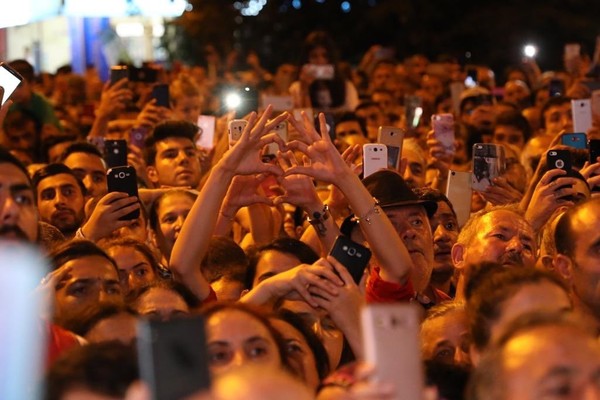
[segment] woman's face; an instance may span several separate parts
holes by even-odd
[[[180,194],[177,194],[168,196],[162,200],[159,206],[157,214],[158,218],[158,232],[156,232],[157,241],[156,245],[161,251],[164,257],[169,258],[175,242],[183,224],[193,205],[194,201],[186,195]]]
[[[136,310],[139,314],[153,319],[157,319],[162,321],[166,321],[172,318],[187,315],[190,313],[190,309],[181,296],[177,293],[171,290],[159,287],[150,289],[141,296],[137,303],[135,312]]]
[[[321,46],[311,49],[308,56],[308,63],[318,65],[325,65],[330,63],[329,58],[328,52],[326,48]]]
[[[221,374],[234,368],[250,364],[259,364],[263,367],[279,368],[282,362],[276,342],[269,330],[262,322],[246,312],[234,309],[224,309],[213,314],[207,319],[206,327],[209,361],[209,366],[213,375]]]
[[[108,254],[114,259],[117,264],[121,285],[127,292],[143,286],[155,280],[156,276],[149,261],[143,254],[131,247],[125,246],[115,246],[108,249]]]
[[[286,321],[280,319],[272,318],[270,321],[273,326],[281,335],[285,342],[285,348],[287,357],[292,367],[299,377],[311,388],[316,390],[320,382],[317,370],[316,361],[313,352],[302,333]]]

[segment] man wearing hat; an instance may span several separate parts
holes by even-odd
[[[364,185],[372,196],[376,199],[397,232],[409,253],[413,264],[408,282],[393,282],[382,279],[377,268],[372,268],[367,285],[366,294],[368,302],[382,302],[407,301],[415,298],[423,305],[427,307],[450,298],[442,292],[435,289],[430,285],[430,281],[434,260],[432,233],[429,218],[434,215],[437,209],[437,202],[428,200],[420,200],[398,173],[392,170],[381,170],[362,180]],[[362,241],[360,229],[353,229],[356,224],[349,218],[342,226],[342,232],[351,235],[353,240]]]

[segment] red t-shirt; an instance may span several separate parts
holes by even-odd
[[[415,291],[412,283],[410,279],[404,284],[393,282],[389,282],[382,279],[380,275],[380,266],[372,266],[366,285],[366,299],[367,303],[379,303],[402,302],[410,302],[415,296]]]

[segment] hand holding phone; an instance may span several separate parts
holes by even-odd
[[[127,142],[124,140],[104,140],[104,158],[108,168],[124,166],[128,165],[127,164]]]
[[[389,126],[380,126],[378,130],[378,143],[386,145],[388,158],[388,168],[399,170],[404,136],[404,131],[400,128]]]
[[[229,140],[229,148],[233,147],[241,137],[244,130],[248,122],[245,120],[235,119],[229,122],[228,130]]]
[[[338,235],[329,254],[344,266],[348,271],[352,277],[354,282],[358,285],[364,273],[372,254],[369,249],[355,242],[343,235]]]
[[[547,153],[547,165],[548,169],[562,169],[568,172],[572,170],[572,160],[571,153],[567,150],[561,149],[559,150],[549,150]]]
[[[447,113],[445,114],[436,114],[432,116],[432,128],[434,133],[434,137],[440,142],[448,154],[454,154],[454,143],[455,139],[454,126],[454,118],[452,114]]]
[[[483,193],[488,187],[492,185],[494,179],[504,173],[505,167],[505,156],[504,147],[501,145],[476,143],[473,147],[472,185],[472,189]]]
[[[121,167],[115,167],[108,170],[107,175],[107,184],[109,193],[115,192],[126,193],[132,197],[138,197],[137,177],[135,169],[131,166],[123,166]],[[124,221],[137,219],[140,215],[140,210],[139,208],[118,219]]]
[[[165,84],[155,84],[152,89],[152,98],[156,100],[156,105],[161,107],[170,108],[169,85]]]

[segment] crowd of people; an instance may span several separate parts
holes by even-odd
[[[568,147],[561,139],[574,130],[571,99],[592,99],[598,54],[565,59],[564,70],[542,71],[531,57],[496,74],[486,65],[465,66],[447,54],[434,59],[416,53],[399,61],[389,49],[373,45],[355,67],[338,59],[334,41],[325,31],[308,34],[297,62],[281,64],[274,72],[264,69],[256,52],[233,53],[223,62],[215,46],[205,46],[208,65],[165,68],[148,62],[144,70],[155,70],[155,79],[124,78],[103,83],[92,66],[82,76],[65,67],[53,74],[37,74],[25,59],[7,62],[24,79],[0,110],[0,247],[19,241],[33,246],[47,259],[51,269],[37,288],[52,305],[52,312],[38,315],[48,339],[42,390],[46,399],[150,399],[155,386],[140,374],[140,323],[159,320],[163,327],[182,319],[202,318],[205,333],[180,333],[183,344],[202,347],[212,384],[186,399],[408,399],[406,385],[419,384],[402,378],[380,381],[381,366],[416,361],[402,358],[369,363],[368,346],[407,347],[406,341],[369,344],[360,313],[381,303],[410,304],[421,319],[412,332],[418,336],[424,399],[563,399],[600,398],[600,204],[600,159],[590,159],[588,149]],[[471,207],[467,221],[461,221],[446,194],[453,173],[472,170],[473,144],[501,144],[506,154],[506,166],[485,190],[468,192],[462,201]],[[400,128],[404,134],[400,165],[362,177],[362,145],[376,142],[381,126]],[[127,164],[136,171],[138,195],[108,190],[107,142],[127,140]],[[369,248],[373,255],[359,282],[329,251],[341,235]],[[432,131],[431,116],[444,113],[454,115],[454,143],[449,147]],[[573,169],[548,168],[547,150],[568,150]],[[222,94],[233,88],[241,88],[241,103],[237,110],[228,109]],[[235,118],[247,121],[239,139],[231,141],[227,125]],[[169,103],[160,105],[151,90],[158,84],[169,84]],[[600,115],[595,115],[586,139],[600,139]],[[214,116],[214,126],[198,128],[200,116]],[[285,124],[286,139],[275,131]],[[550,90],[558,81],[562,90]]]

